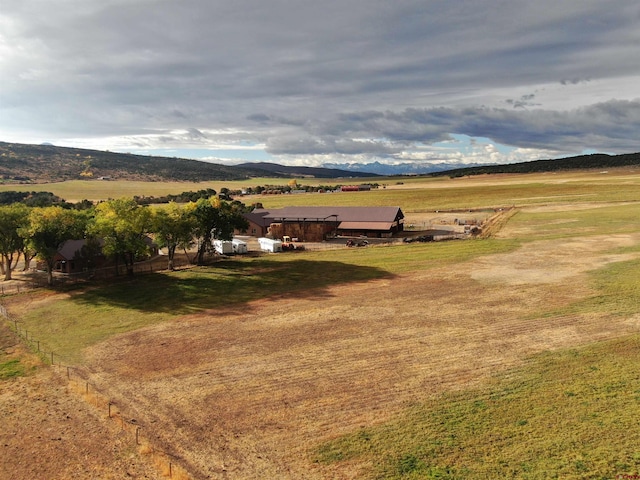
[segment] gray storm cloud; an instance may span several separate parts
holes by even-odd
[[[590,148],[615,153],[640,150],[638,132],[640,67],[633,60],[639,40],[640,4],[631,0],[595,1],[542,0],[538,2],[481,0],[475,2],[398,0],[257,1],[75,0],[56,2],[0,0],[0,139],[39,138],[56,143],[71,139],[135,139],[151,148],[215,147],[223,130],[225,141],[241,144],[263,144],[271,155],[324,155],[387,158],[450,139],[453,134],[486,137],[498,143],[522,149],[574,153]]]

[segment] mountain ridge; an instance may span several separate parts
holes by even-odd
[[[194,182],[216,180],[242,180],[259,177],[289,178],[293,176],[324,178],[377,176],[373,173],[351,172],[345,170],[304,167],[289,167],[276,164],[263,163],[259,164],[250,163],[234,166],[225,165],[198,160],[173,157],[151,156],[58,146],[47,144],[36,145],[0,142],[0,180],[4,183],[48,183],[79,179],[106,178],[117,180],[166,181],[185,181]]]
[[[376,162],[365,164],[328,164],[324,167],[286,166],[269,162],[247,163],[231,166],[190,159],[173,157],[151,156],[67,147],[60,147],[49,144],[34,145],[0,142],[0,182],[7,184],[51,183],[77,179],[108,178],[116,180],[159,181],[186,181],[190,182],[243,180],[259,177],[288,178],[357,178],[383,176],[448,176],[452,177],[498,173],[527,173],[579,169],[595,169],[640,166],[640,153],[612,155],[600,153],[553,159],[546,159],[507,164],[474,165],[457,168],[453,165],[435,165],[428,171],[411,170],[408,165],[393,172],[389,166]]]

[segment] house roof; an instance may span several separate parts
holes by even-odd
[[[363,222],[382,222],[391,224],[404,218],[404,215],[399,207],[343,207],[287,207],[280,209],[265,210],[267,209],[254,210],[253,214],[260,215],[264,220],[269,222],[288,221],[300,221],[304,220],[315,221],[356,222],[360,224]]]
[[[77,252],[79,252],[86,243],[86,239],[81,239],[77,240],[69,240],[65,241],[57,252],[63,259],[67,260],[71,260],[75,257]]]
[[[253,212],[242,214],[247,220],[256,224],[264,227],[269,226],[272,221],[271,219],[265,218],[268,212],[265,210],[259,210],[261,211],[254,210]]]

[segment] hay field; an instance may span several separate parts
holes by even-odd
[[[457,410],[465,393],[481,391],[489,385],[504,396],[514,381],[550,384],[546,375],[559,375],[539,355],[552,355],[561,372],[566,352],[598,351],[598,360],[588,360],[593,368],[620,349],[620,344],[600,342],[628,342],[640,331],[640,311],[636,275],[640,258],[639,197],[640,178],[633,172],[617,172],[613,178],[601,173],[564,174],[545,182],[543,176],[463,179],[451,190],[438,187],[439,203],[459,209],[511,204],[518,210],[490,240],[471,240],[487,247],[473,252],[453,242],[446,245],[399,245],[327,253],[337,270],[335,282],[319,283],[314,262],[322,262],[321,252],[308,252],[310,261],[292,279],[290,295],[285,282],[273,292],[224,306],[192,296],[176,316],[147,309],[155,318],[142,328],[125,329],[84,345],[81,356],[93,382],[143,428],[148,439],[166,451],[193,478],[257,479],[394,478],[550,478],[610,477],[637,472],[640,465],[635,432],[626,430],[609,450],[601,447],[600,436],[607,442],[638,413],[639,377],[627,377],[619,396],[630,400],[618,414],[592,422],[579,417],[574,424],[554,429],[520,417],[500,431],[489,430],[499,421],[476,425]],[[445,431],[454,432],[462,418],[485,446],[442,439],[457,456],[449,457],[412,442],[425,419],[404,420],[426,405],[446,410]],[[565,411],[561,400],[578,396],[581,404],[595,399],[588,396],[605,380],[587,379],[578,395],[572,382],[586,373],[560,379],[569,386],[561,398],[528,396],[534,404],[511,403],[512,411]],[[11,307],[29,323],[33,311],[47,312],[50,304],[63,302],[72,311],[82,297],[73,293],[15,302]],[[146,311],[144,305],[121,302],[118,321],[131,317],[131,324]],[[382,274],[350,281],[350,272],[368,265]],[[517,453],[510,456],[499,451],[507,437]],[[533,460],[546,455],[562,458],[542,465]],[[431,204],[407,208],[408,213],[432,210]],[[583,434],[580,441],[567,441],[574,427]],[[219,295],[214,281],[206,283],[210,297]],[[529,436],[517,437],[517,428],[528,425]],[[623,408],[603,397],[601,407]],[[85,326],[100,322],[99,309]],[[455,260],[455,248],[467,253]],[[474,458],[462,456],[466,446]],[[426,417],[441,418],[428,409]]]

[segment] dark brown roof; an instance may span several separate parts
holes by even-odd
[[[80,252],[83,246],[86,245],[86,240],[82,239],[78,240],[69,240],[65,241],[57,253],[65,260],[71,260],[75,257],[78,252]]]
[[[265,217],[268,212],[265,209],[260,211],[255,211],[248,213],[243,214],[244,218],[253,223],[257,225],[265,227],[270,225],[272,222],[272,220]]]
[[[266,220],[271,222],[292,221],[300,221],[304,220],[311,221],[363,222],[380,222],[391,223],[403,219],[404,215],[399,207],[288,207],[278,209],[273,209],[269,210],[265,209],[255,210],[251,213],[260,215]]]

